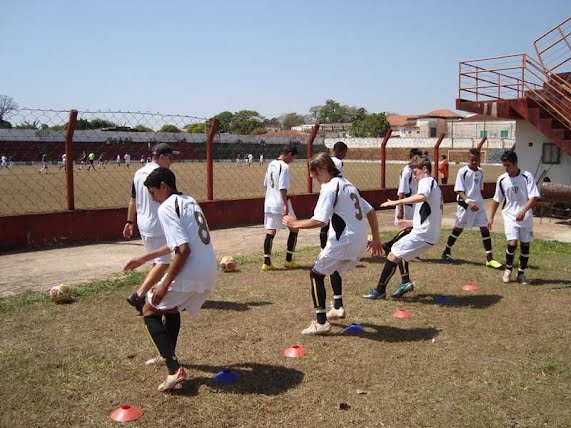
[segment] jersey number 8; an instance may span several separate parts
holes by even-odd
[[[199,211],[195,211],[194,215],[197,223],[199,227],[198,228],[198,235],[201,241],[207,246],[210,242],[210,236],[208,226],[205,219],[204,215],[200,212]]]

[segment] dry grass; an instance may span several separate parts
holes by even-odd
[[[38,174],[38,166],[16,166],[8,170],[4,169],[0,170],[0,216],[27,213],[61,211],[66,209],[65,173],[56,166],[50,166],[47,174]],[[126,207],[130,193],[133,174],[140,165],[134,162],[130,169],[110,163],[106,168],[93,171],[80,170],[76,167],[74,178],[75,202],[76,209],[88,209]],[[263,179],[267,165],[261,166],[256,163],[249,167],[244,165],[237,166],[233,163],[216,163],[214,170],[214,199],[225,199],[259,197],[264,195]],[[199,200],[206,200],[206,164],[199,162],[174,164],[173,169],[176,174],[179,189]],[[345,171],[347,177],[362,190],[380,188],[380,165],[372,163],[358,163],[346,162]],[[292,164],[292,184],[290,194],[306,193],[306,161],[300,160]],[[402,164],[387,164],[387,187],[397,187]],[[486,166],[486,181],[493,181],[503,172],[501,166]],[[450,177],[454,177],[460,165],[451,165]],[[319,184],[314,180],[314,191],[319,191]]]
[[[345,277],[344,298],[349,317],[335,325],[330,337],[304,337],[299,334],[313,317],[307,269],[260,273],[261,256],[239,258],[240,272],[219,275],[217,288],[197,319],[183,315],[178,354],[190,377],[182,390],[169,396],[155,390],[166,374],[163,367],[146,368],[143,361],[155,354],[142,322],[123,297],[142,276],[131,275],[120,281],[95,283],[77,290],[77,303],[53,306],[44,296],[28,294],[0,300],[0,363],[3,380],[0,386],[0,425],[13,427],[50,426],[113,426],[108,414],[125,402],[141,407],[144,416],[130,426],[223,427],[317,426],[338,427],[563,427],[571,424],[569,387],[571,383],[570,324],[571,282],[569,272],[571,245],[538,241],[533,244],[529,277],[535,279],[534,286],[502,285],[500,272],[482,267],[483,251],[478,234],[464,233],[455,247],[455,255],[466,260],[454,265],[442,264],[438,258],[446,235],[444,231],[440,245],[424,255],[425,261],[410,264],[417,291],[401,301],[365,301],[359,296],[376,283],[383,261],[367,259]],[[223,368],[231,368],[241,375],[238,383],[224,386],[213,383],[212,375]],[[308,355],[300,359],[284,358],[282,351],[296,342],[307,349]],[[359,321],[367,333],[352,337],[342,333],[344,326]],[[310,248],[300,250],[299,259],[308,268],[319,250]],[[409,320],[393,319],[392,313],[403,306],[412,314]],[[481,288],[473,294],[461,290],[462,284],[475,281]],[[451,304],[443,306],[434,304],[436,295],[451,296]],[[501,235],[493,235],[498,259],[504,243]],[[340,402],[349,404],[349,410],[339,410]],[[282,256],[275,256],[274,264],[280,265]]]

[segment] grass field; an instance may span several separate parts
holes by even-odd
[[[570,325],[571,281],[569,273],[570,244],[542,241],[533,242],[528,277],[535,281],[529,286],[501,283],[501,272],[482,267],[483,251],[479,234],[466,232],[455,247],[456,265],[443,264],[439,258],[448,231],[443,231],[439,244],[423,255],[424,262],[411,263],[411,275],[417,286],[415,292],[400,301],[366,301],[359,296],[377,282],[383,259],[364,258],[359,267],[345,276],[344,295],[348,318],[335,323],[330,337],[306,337],[299,335],[313,317],[307,272],[319,249],[302,248],[297,257],[304,269],[260,273],[261,255],[238,259],[239,272],[228,274],[220,273],[216,289],[196,320],[183,314],[178,359],[186,366],[189,378],[180,391],[168,396],[155,390],[165,376],[164,367],[147,368],[143,362],[156,354],[141,320],[123,298],[143,277],[138,272],[119,279],[86,285],[75,290],[76,302],[69,305],[53,305],[44,294],[29,293],[0,300],[0,363],[3,380],[0,386],[0,426],[41,427],[115,426],[108,415],[121,404],[134,404],[143,410],[141,419],[128,425],[136,427],[349,427],[540,427],[571,427],[571,342]],[[236,384],[217,385],[211,375],[227,367],[241,376]],[[287,359],[281,352],[292,344],[300,344],[309,352],[301,359]],[[342,334],[344,326],[354,322],[362,323],[366,332],[356,337]],[[493,245],[500,260],[505,243],[503,235],[493,234]],[[391,314],[400,307],[410,311],[411,319],[394,319]],[[475,293],[464,292],[460,287],[469,281],[480,285]],[[436,304],[435,299],[442,294],[452,299],[448,305]],[[281,265],[282,256],[274,256],[274,264]],[[348,410],[340,410],[340,403],[348,404]],[[394,277],[389,290],[397,285]]]
[[[39,166],[17,166],[0,170],[0,215],[61,211],[66,210],[65,172],[57,166],[53,165],[48,168],[48,174],[38,174]],[[88,171],[75,168],[74,180],[75,204],[76,209],[88,209],[126,207],[130,193],[133,174],[140,165],[134,162],[129,170],[123,165],[110,164],[104,169]],[[249,167],[244,165],[237,166],[233,163],[216,163],[214,169],[214,199],[225,199],[255,197],[260,197],[264,195],[263,179],[267,165],[261,166],[256,163]],[[173,168],[176,174],[179,190],[194,197],[199,201],[206,199],[206,163],[174,163]],[[345,175],[358,187],[363,190],[380,188],[380,164],[347,161],[345,165]],[[292,176],[291,194],[306,193],[306,164],[304,159],[291,164]],[[388,188],[397,187],[402,164],[387,164],[386,179]],[[494,181],[503,171],[500,165],[485,166],[486,181]],[[451,165],[450,173],[452,181],[461,165]],[[314,180],[314,191],[319,191],[319,184]]]

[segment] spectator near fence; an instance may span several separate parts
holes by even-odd
[[[441,184],[447,184],[449,175],[449,163],[447,159],[447,156],[443,154],[440,161],[438,165],[438,169],[441,174]]]

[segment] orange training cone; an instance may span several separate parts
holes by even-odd
[[[462,287],[463,290],[472,292],[478,290],[478,286],[477,285],[472,283],[469,283],[463,286]]]
[[[284,355],[288,357],[294,358],[298,358],[304,356],[306,353],[305,349],[303,348],[299,345],[293,345],[285,350],[284,351]]]
[[[117,422],[129,422],[138,419],[142,415],[142,411],[137,407],[132,405],[127,404],[123,405],[111,413],[110,418]]]
[[[398,318],[410,318],[410,313],[407,311],[403,309],[398,309],[398,310],[394,312],[393,317]]]

